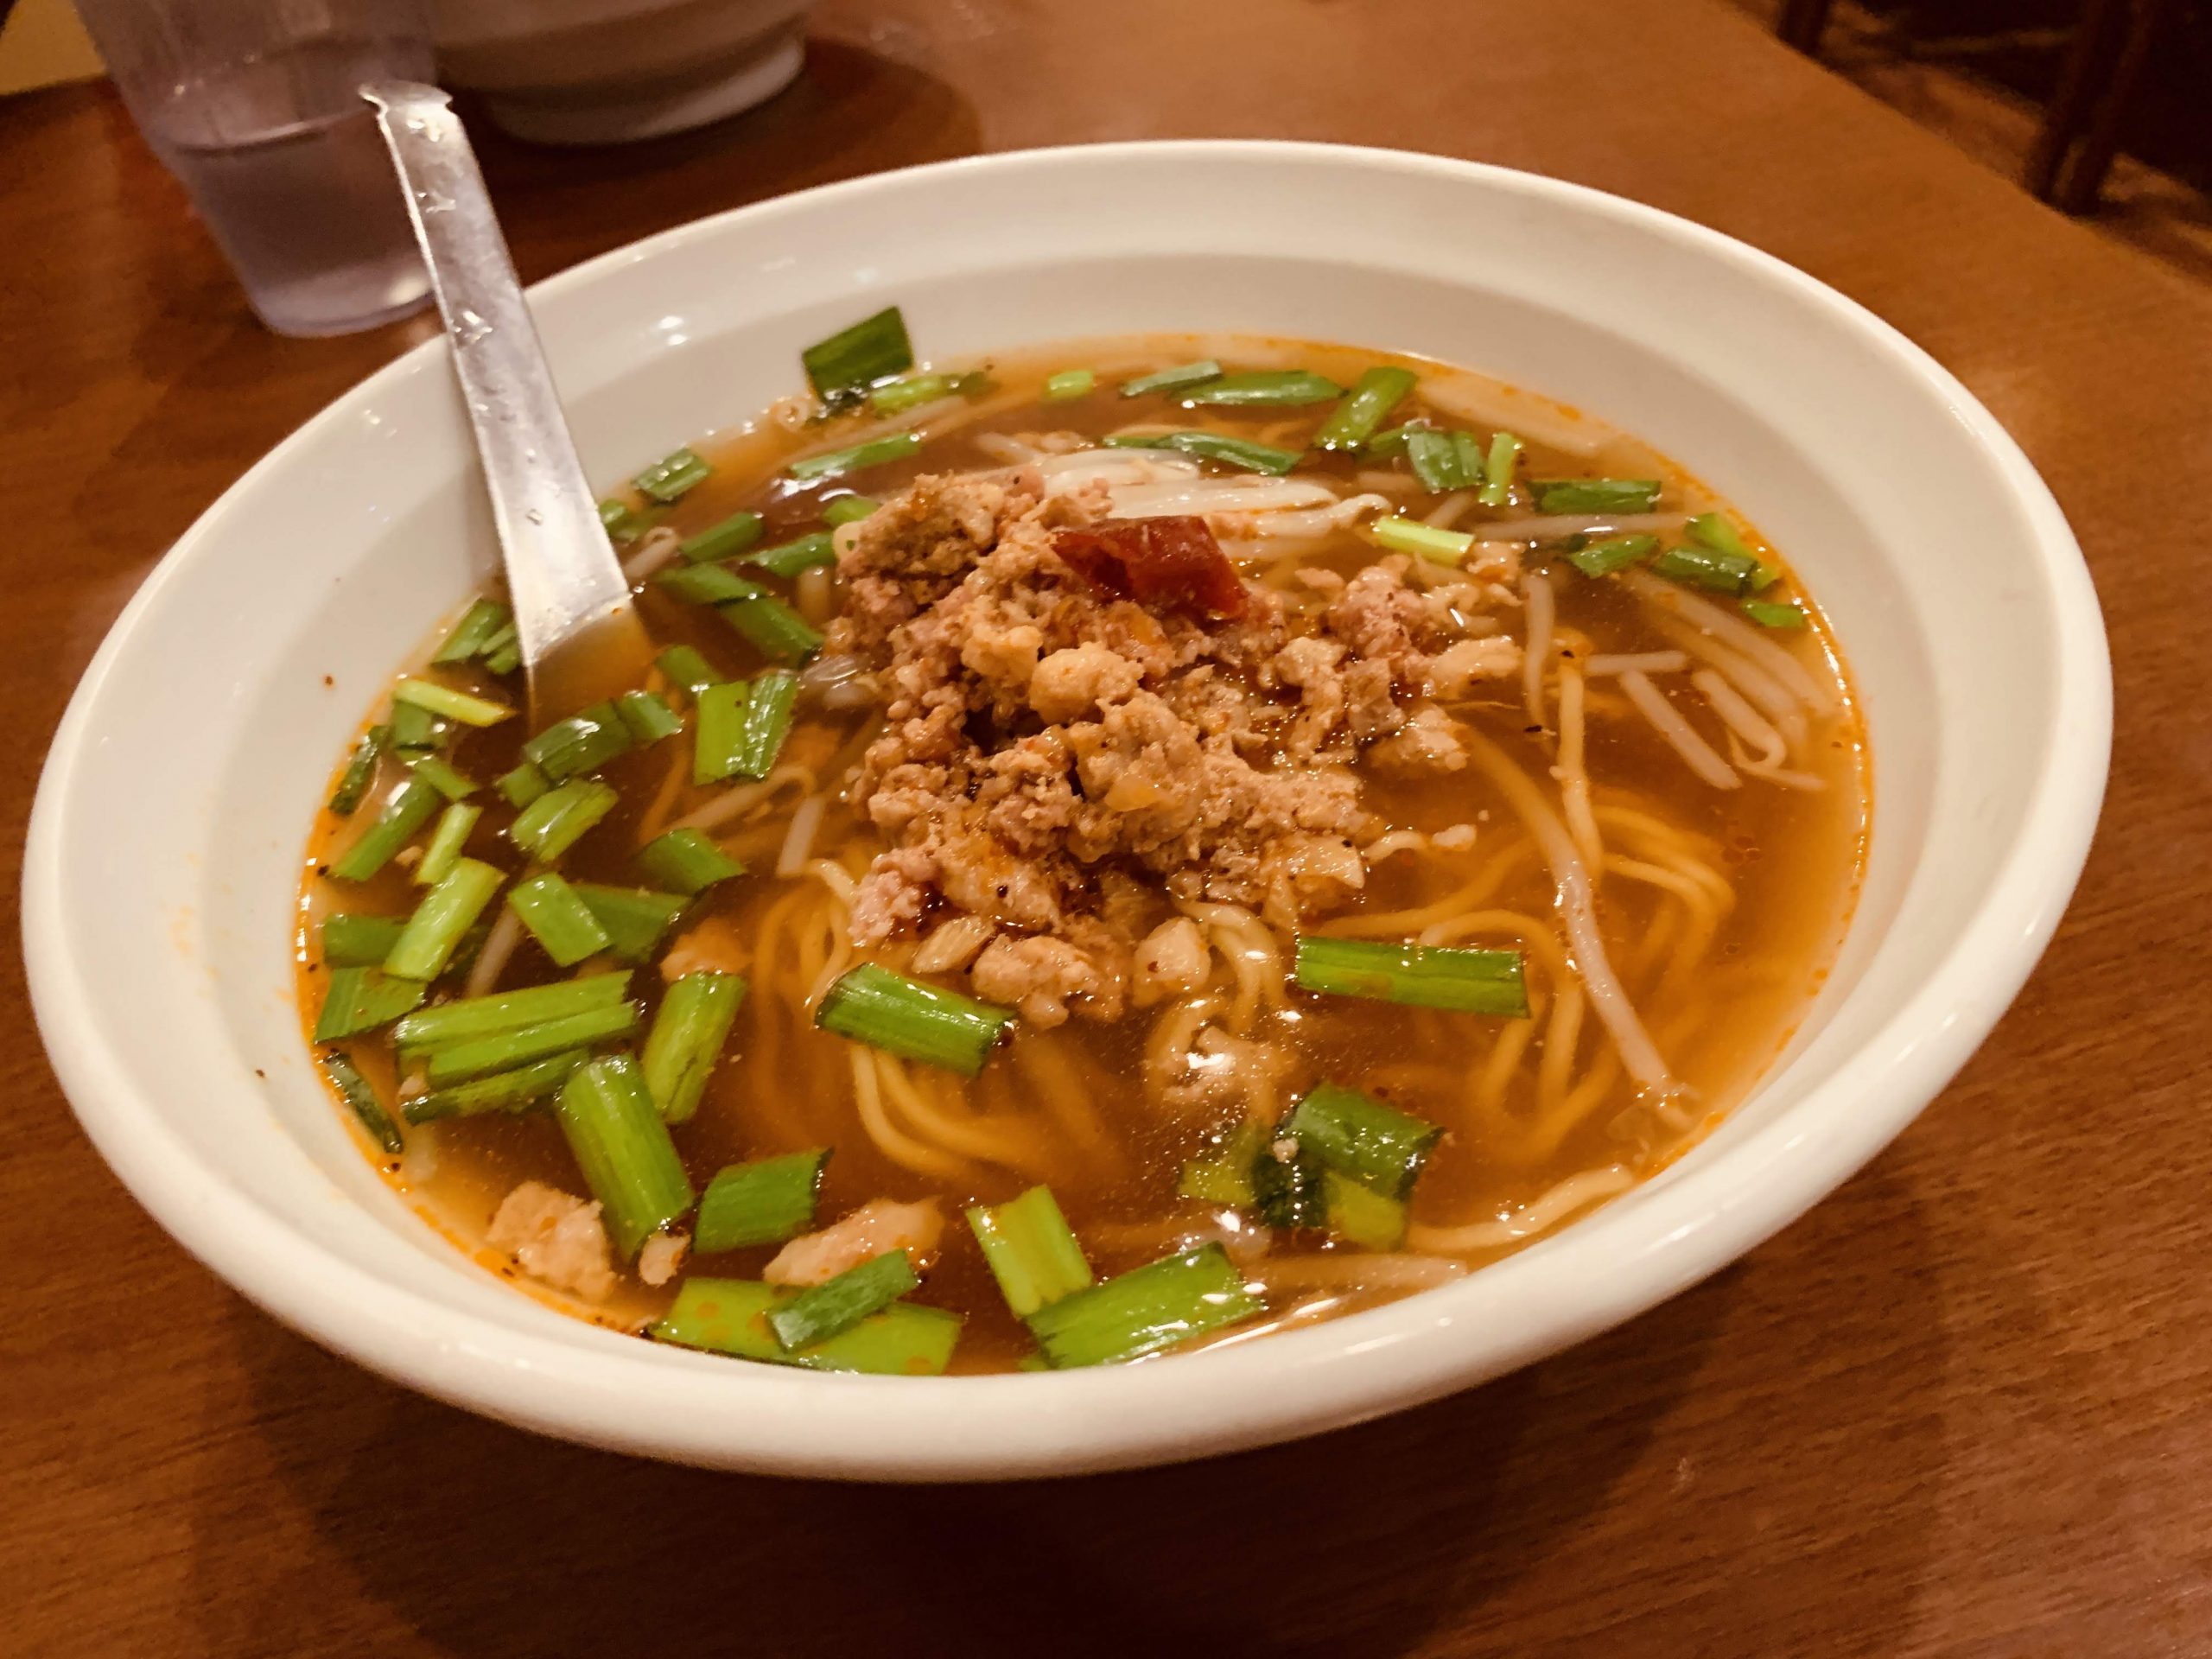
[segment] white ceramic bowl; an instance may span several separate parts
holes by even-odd
[[[291,1000],[287,951],[302,836],[332,757],[401,658],[493,560],[493,543],[442,344],[425,345],[340,400],[256,467],[181,540],[118,622],[70,705],[41,785],[26,860],[25,939],[40,1028],[83,1124],[127,1185],[181,1243],[276,1317],[385,1375],[495,1417],[581,1441],[709,1465],[842,1477],[1008,1477],[1142,1464],[1245,1447],[1367,1418],[1496,1376],[1648,1308],[1759,1243],[1851,1174],[1920,1110],[1992,1027],[2050,935],[2085,857],[2109,750],[2109,672],[2095,595],[2065,523],[2030,466],[1987,413],[1936,363],[1863,309],[1768,257],[1676,218],[1541,177],[1408,155],[1291,144],[1179,143],[1019,154],[861,179],[679,228],[542,283],[534,300],[591,474],[609,480],[792,388],[799,346],[892,299],[929,350],[950,355],[1079,334],[1237,328],[1423,352],[1551,393],[1647,437],[1718,486],[1783,545],[1837,625],[1864,696],[1877,772],[1872,865],[1843,958],[1783,1063],[1710,1139],[1662,1176],[1512,1259],[1399,1305],[1216,1354],[1087,1373],[920,1380],[811,1376],[654,1346],[561,1318],[470,1266],[381,1184],[313,1075]]]
[[[605,144],[666,136],[723,118],[772,97],[796,77],[803,62],[802,20],[812,0],[436,0],[436,40],[442,78],[448,84],[480,91],[493,121],[522,139],[553,144]]]

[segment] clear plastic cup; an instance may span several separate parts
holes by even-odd
[[[432,79],[431,19],[422,0],[76,0],[80,11],[143,134],[186,187],[264,323],[282,334],[312,336],[350,333],[402,317],[428,302],[429,288],[383,140],[357,89],[372,79]]]

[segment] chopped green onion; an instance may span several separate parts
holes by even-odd
[[[1323,1181],[1327,1230],[1351,1243],[1377,1251],[1395,1251],[1403,1246],[1409,1220],[1408,1205],[1379,1193],[1332,1170],[1325,1171]]]
[[[861,963],[835,981],[817,1008],[814,1020],[818,1028],[912,1059],[976,1077],[1014,1017],[1013,1011],[900,976],[875,963]]]
[[[1757,563],[1759,556],[1725,515],[1717,512],[1709,512],[1693,516],[1684,527],[1691,538],[1707,547]]]
[[[1300,406],[1342,397],[1345,389],[1325,377],[1307,370],[1270,370],[1226,374],[1189,389],[1181,395],[1185,404],[1230,406]]]
[[[746,867],[696,828],[684,827],[668,831],[643,848],[636,857],[639,866],[661,890],[694,896],[715,883],[744,874]]]
[[[1750,592],[1762,592],[1780,577],[1780,570],[1764,562],[1724,515],[1711,512],[1692,517],[1685,529],[1693,540],[1715,550],[1751,561],[1756,570],[1747,583]]]
[[[1201,360],[1173,366],[1138,377],[1122,383],[1119,389],[1121,397],[1130,397],[1157,391],[1172,391],[1216,379],[1222,375],[1221,365],[1211,359]]]
[[[434,887],[445,879],[461,858],[482,811],[482,808],[454,801],[446,806],[411,875],[416,885]]]
[[[1654,560],[1649,568],[1656,574],[1681,583],[1731,595],[1743,595],[1751,592],[1761,569],[1758,560],[1689,543],[1667,550]]]
[[[410,1055],[614,1007],[623,1001],[632,976],[627,970],[617,970],[513,991],[445,1001],[402,1020],[393,1033],[397,1047]]]
[[[1262,444],[1223,434],[1185,429],[1152,434],[1114,435],[1103,441],[1109,448],[1169,449],[1274,477],[1287,474],[1301,458],[1301,452]]]
[[[524,756],[555,782],[595,771],[633,746],[631,733],[613,701],[605,701],[590,706],[546,728],[521,745]]]
[[[1044,397],[1046,401],[1069,401],[1089,396],[1094,390],[1097,382],[1094,370],[1084,368],[1058,372],[1047,377],[1044,384]]]
[[[451,665],[467,663],[483,654],[493,638],[511,623],[512,614],[507,606],[488,598],[477,598],[454,626],[431,659],[434,665]]]
[[[395,1156],[404,1153],[404,1144],[401,1131],[384,1107],[373,1088],[343,1053],[329,1050],[318,1058],[324,1071],[342,1098],[383,1152]]]
[[[332,967],[375,966],[381,964],[404,926],[404,918],[361,914],[334,913],[324,918],[318,931],[323,963]]]
[[[1509,505],[1516,462],[1523,447],[1522,441],[1510,433],[1500,431],[1493,435],[1484,464],[1484,482],[1477,498],[1479,504],[1488,507],[1502,507]]]
[[[743,708],[741,728],[734,747],[734,775],[758,779],[766,778],[773,767],[791,728],[801,684],[798,675],[785,668],[764,671],[753,682]]]
[[[831,532],[823,531],[810,532],[793,540],[749,556],[746,562],[760,567],[788,580],[806,569],[834,563],[836,556]]]
[[[1414,432],[1430,429],[1430,423],[1424,419],[1415,419],[1377,433],[1363,445],[1363,453],[1370,457],[1380,459],[1392,458],[1406,450]]]
[[[782,1242],[813,1226],[823,1169],[831,1152],[822,1147],[724,1167],[711,1180],[698,1207],[693,1243],[696,1252],[712,1253]]]
[[[507,894],[507,905],[556,964],[565,969],[609,948],[611,941],[607,931],[564,877],[547,870],[518,883]]]
[[[955,395],[960,389],[957,378],[939,372],[911,375],[874,385],[868,394],[868,402],[876,413],[886,416],[899,414],[909,409]]]
[[[385,974],[377,967],[346,967],[332,969],[313,1038],[318,1044],[344,1039],[396,1021],[420,1005],[426,990],[422,980],[401,978]]]
[[[1770,628],[1802,629],[1808,626],[1805,612],[1797,604],[1769,602],[1748,598],[1741,601],[1739,608],[1760,626]]]
[[[1253,1160],[1251,1173],[1255,1210],[1267,1226],[1290,1230],[1325,1228],[1326,1222],[1326,1196],[1323,1180],[1324,1167],[1319,1158],[1301,1147],[1264,1141]]]
[[[887,435],[840,450],[810,457],[793,463],[786,469],[789,476],[801,481],[836,476],[905,459],[919,448],[923,441],[918,432],[907,431]]]
[[[428,783],[448,801],[458,801],[474,792],[478,785],[438,754],[423,755],[410,764],[414,775]]]
[[[654,583],[691,603],[715,605],[766,597],[770,590],[718,563],[667,569],[653,578]]]
[[[811,658],[823,644],[823,636],[790,607],[776,598],[758,598],[719,606],[717,610],[766,658],[783,663],[803,663]]]
[[[855,493],[838,496],[823,505],[822,516],[832,527],[838,527],[868,518],[877,510],[881,503],[863,495]]]
[[[1477,487],[1483,482],[1482,456],[1471,435],[1432,429],[1410,429],[1407,435],[1407,454],[1410,466],[1424,489],[1434,494]]]
[[[450,723],[421,705],[395,700],[390,727],[390,747],[404,760],[442,747],[450,732]]]
[[[615,791],[600,780],[576,779],[551,789],[521,810],[507,829],[510,840],[517,848],[542,863],[554,862],[615,807],[619,799]]]
[[[566,1051],[632,1035],[640,1021],[636,1006],[626,1002],[436,1047],[428,1052],[424,1068],[429,1083],[436,1087],[517,1068]]]
[[[695,647],[686,645],[677,645],[664,649],[656,658],[657,664],[673,683],[681,686],[695,699],[705,686],[721,683],[721,677]]]
[[[401,1113],[410,1125],[448,1118],[522,1111],[556,1091],[588,1055],[585,1049],[575,1048],[523,1065],[401,1100]]]
[[[641,963],[647,958],[690,901],[685,896],[592,882],[576,882],[575,890],[610,937],[612,952],[623,962]]]
[[[597,502],[598,515],[603,529],[615,543],[624,544],[635,540],[648,528],[645,518],[626,504],[614,498],[607,498]]]
[[[1327,451],[1354,450],[1367,443],[1389,412],[1411,391],[1418,378],[1412,372],[1400,367],[1377,365],[1366,370],[1314,435],[1313,447]]]
[[[746,710],[752,692],[748,682],[729,681],[709,686],[699,692],[696,707],[692,779],[694,785],[713,784],[734,775],[746,753]]]
[[[512,623],[487,645],[481,660],[486,670],[495,676],[504,676],[512,673],[519,667],[521,659],[518,632]]]
[[[615,702],[616,712],[634,741],[640,746],[649,746],[680,731],[683,722],[664,699],[649,691],[633,690],[623,693]]]
[[[958,1316],[944,1310],[905,1303],[894,1304],[836,1337],[796,1353],[785,1351],[766,1321],[770,1312],[791,1300],[789,1294],[758,1281],[693,1277],[684,1281],[667,1313],[648,1328],[648,1335],[657,1340],[747,1359],[823,1370],[895,1376],[935,1376],[945,1370],[962,1325]]]
[[[1296,939],[1294,976],[1300,988],[1312,992],[1358,996],[1402,1004],[1512,1017],[1528,1017],[1522,952],[1356,940],[1300,934]]]
[[[688,447],[677,450],[642,472],[632,481],[636,488],[654,501],[664,505],[675,502],[712,474],[713,468]]]
[[[1539,510],[1547,513],[1635,513],[1649,512],[1656,505],[1662,488],[1661,480],[1592,478],[1532,481],[1530,487],[1537,499]]]
[[[656,1013],[642,1054],[645,1084],[664,1120],[671,1123],[689,1121],[697,1108],[709,1075],[723,1047],[747,988],[741,976],[720,972],[698,972],[681,976],[669,986]]]
[[[796,1351],[835,1337],[887,1307],[919,1286],[919,1279],[905,1249],[886,1252],[821,1283],[802,1290],[769,1312],[766,1320],[786,1352]]]
[[[566,1138],[622,1258],[633,1258],[643,1242],[690,1211],[696,1196],[663,1122],[654,1109],[636,1063],[626,1055],[611,1055],[587,1063],[570,1076],[557,1098],[556,1112]]]
[[[373,877],[397,852],[423,828],[439,810],[442,798],[435,790],[410,776],[401,782],[388,797],[377,819],[330,868],[330,876],[341,880],[363,881]]]
[[[1256,1201],[1253,1175],[1254,1161],[1265,1150],[1266,1139],[1255,1126],[1246,1123],[1185,1163],[1178,1179],[1178,1197],[1240,1209],[1253,1207]]]
[[[839,395],[908,371],[914,364],[912,346],[900,309],[894,305],[866,318],[805,348],[800,355],[807,374],[817,393],[828,401],[836,402]]]
[[[450,869],[422,899],[386,959],[385,972],[400,977],[424,981],[435,979],[445,969],[465,934],[492,900],[505,878],[500,869],[480,861],[457,857]]]
[[[1308,1091],[1283,1119],[1279,1133],[1297,1141],[1300,1154],[1311,1154],[1324,1166],[1391,1199],[1406,1198],[1443,1131],[1440,1126],[1400,1111],[1357,1090],[1325,1083]]]
[[[997,1206],[971,1205],[964,1213],[1010,1309],[1017,1317],[1027,1318],[1042,1307],[1091,1285],[1095,1276],[1078,1241],[1048,1186],[1038,1185]]]
[[[1588,578],[1600,578],[1614,573],[1648,556],[1658,545],[1657,537],[1646,533],[1633,533],[1589,543],[1567,554],[1567,561]]]
[[[1473,535],[1427,524],[1415,520],[1401,517],[1376,520],[1371,528],[1377,542],[1395,550],[1415,554],[1438,563],[1455,564],[1463,559],[1474,543]]]
[[[765,521],[759,512],[741,510],[708,529],[683,541],[679,550],[682,557],[691,563],[715,562],[734,556],[755,545],[765,531]]]
[[[1057,1370],[1134,1360],[1252,1316],[1263,1309],[1220,1245],[1211,1243],[1112,1278],[1042,1307],[1027,1320],[1049,1363]]]
[[[327,810],[336,817],[349,817],[357,809],[365,796],[391,734],[387,724],[372,725],[360,736],[340,779],[327,802]]]
[[[551,782],[534,763],[525,760],[495,781],[495,787],[509,804],[519,810],[543,796],[551,788]]]

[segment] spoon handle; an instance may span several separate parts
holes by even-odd
[[[444,92],[429,85],[387,80],[363,86],[391,154],[447,332],[493,510],[522,655],[534,675],[563,642],[631,608],[629,588],[598,516],[537,335],[468,139]]]

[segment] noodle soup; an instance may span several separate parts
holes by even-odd
[[[602,506],[661,656],[635,694],[537,734],[525,728],[517,647],[497,594],[474,602],[372,715],[314,831],[302,905],[299,987],[312,1041],[393,1181],[484,1267],[586,1319],[748,1361],[911,1374],[1122,1362],[1260,1335],[1439,1284],[1541,1236],[1678,1157],[1778,1053],[1834,956],[1856,886],[1866,832],[1865,759],[1846,677],[1817,608],[1752,529],[1663,456],[1574,412],[1446,366],[1338,346],[1238,337],[1094,340],[918,372],[894,310],[808,353],[812,385],[721,443],[677,452]]]

